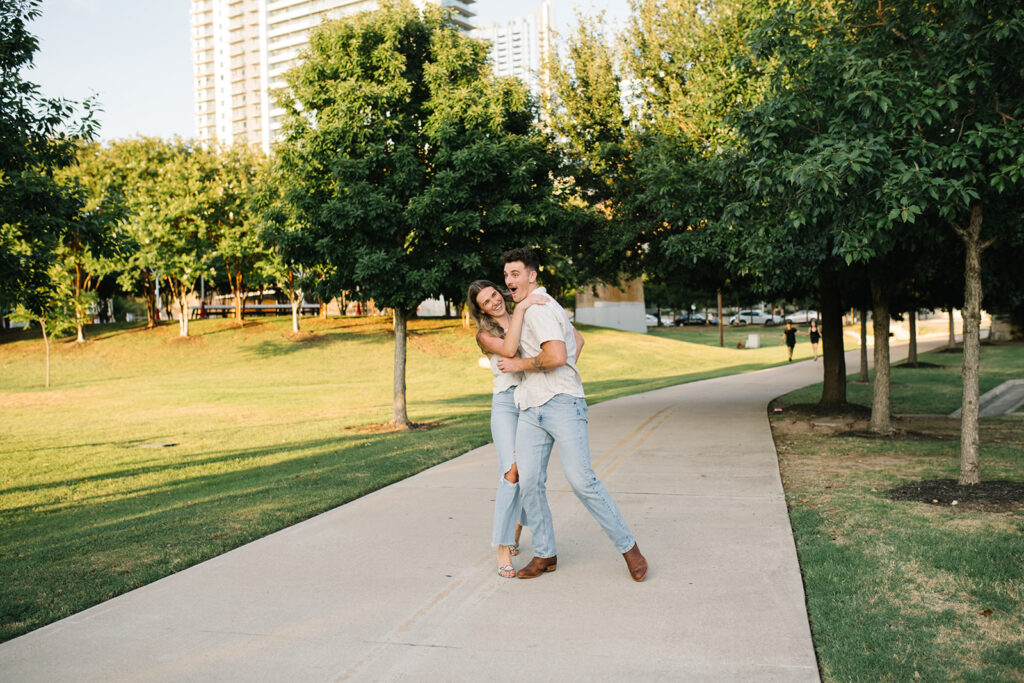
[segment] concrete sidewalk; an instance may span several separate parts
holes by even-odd
[[[652,568],[645,583],[631,582],[622,558],[565,484],[556,455],[551,460],[548,490],[559,548],[558,571],[530,581],[499,578],[489,539],[498,472],[490,444],[339,508],[1,645],[0,681],[120,681],[531,680],[818,680],[799,570],[766,412],[768,400],[821,379],[821,363],[806,361],[767,370],[673,387],[591,406],[590,433],[594,467],[621,508]],[[522,567],[533,554],[527,531],[516,567]]]

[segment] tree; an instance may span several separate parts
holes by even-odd
[[[898,57],[896,77],[910,83],[905,106],[898,111],[896,134],[904,151],[886,178],[883,195],[890,221],[911,221],[915,214],[937,215],[962,242],[964,250],[964,331],[963,392],[959,483],[968,485],[980,482],[978,415],[983,251],[997,243],[1009,248],[1022,243],[1024,203],[1024,32],[1024,11],[1015,3],[981,0],[952,0],[937,7],[915,2],[899,9],[863,7],[861,16],[873,16],[875,35],[884,33]]]
[[[839,3],[782,5],[769,11],[750,41],[762,51],[764,62],[779,64],[766,105],[752,112],[747,138],[753,145],[751,184],[762,188],[762,197],[781,188],[797,188],[787,232],[808,223],[833,238],[832,252],[851,262],[870,264],[876,298],[886,299],[892,290],[893,257],[901,254],[910,278],[918,263],[930,257],[926,245],[937,238],[935,227],[944,223],[962,240],[965,252],[965,351],[960,483],[978,482],[977,391],[982,251],[996,240],[1019,243],[1024,154],[1022,79],[1024,12],[1012,3],[963,0],[941,3],[910,2],[889,6],[863,0]]]
[[[709,4],[692,0],[637,0],[630,27],[622,39],[633,96],[635,126],[629,137],[629,153],[636,177],[624,196],[627,214],[636,226],[635,242],[643,256],[643,270],[652,281],[683,290],[722,292],[728,296],[775,295],[776,281],[766,282],[764,263],[749,252],[747,236],[751,226],[745,216],[734,217],[725,212],[730,198],[742,192],[742,179],[735,169],[741,141],[731,114],[739,106],[750,106],[762,97],[764,74],[743,63],[744,39],[751,16],[750,3],[722,1]],[[788,286],[800,280],[786,276],[778,280]],[[790,292],[803,296],[805,291]]]
[[[156,257],[157,241],[152,237],[157,228],[153,223],[159,187],[165,180],[165,171],[177,157],[184,153],[185,147],[180,141],[167,141],[153,137],[140,137],[131,139],[117,140],[95,149],[91,163],[97,167],[96,174],[119,193],[124,204],[125,222],[123,226],[121,258],[117,264],[118,282],[125,290],[141,295],[145,302],[147,313],[147,328],[155,327],[159,319],[157,305],[158,263]]]
[[[441,294],[449,281],[466,283],[498,267],[498,255],[509,246],[534,243],[547,228],[553,166],[545,139],[534,129],[535,108],[521,82],[488,76],[485,45],[460,35],[440,8],[427,7],[422,14],[409,2],[387,3],[378,11],[324,24],[311,38],[307,59],[287,75],[287,88],[278,101],[285,110],[283,140],[276,150],[286,184],[282,195],[317,247],[309,256],[311,265],[328,265],[340,289],[353,290],[393,311],[395,346],[393,424],[409,428],[405,394],[406,321],[422,299]]]
[[[169,157],[155,183],[146,186],[145,203],[138,207],[140,255],[142,262],[166,282],[180,311],[179,336],[189,336],[190,298],[201,278],[211,279],[215,272],[213,268],[219,216],[217,200],[222,197],[217,179],[220,164],[215,154],[190,142],[177,140],[170,144]]]
[[[67,290],[70,296],[78,342],[85,342],[84,329],[87,312],[96,301],[96,289],[104,277],[114,272],[123,256],[126,239],[120,230],[127,214],[120,188],[108,171],[99,151],[100,145],[94,142],[80,145],[76,164],[64,170],[61,176],[69,187],[77,187],[83,205],[72,218],[55,252],[60,266],[59,275],[68,281]]]
[[[889,103],[878,92],[888,92],[890,82],[873,83],[874,96],[863,101],[850,93],[862,84],[856,79],[871,67],[877,55],[863,47],[841,17],[846,5],[813,2],[797,4],[781,3],[759,7],[744,39],[750,67],[768,74],[762,99],[733,113],[743,140],[739,160],[744,178],[744,191],[732,209],[735,220],[745,219],[755,228],[747,233],[747,249],[780,286],[787,281],[817,286],[821,305],[825,377],[821,404],[832,407],[846,402],[842,330],[843,295],[855,264],[871,282],[875,329],[876,385],[872,425],[879,431],[891,430],[888,384],[888,295],[894,284],[877,280],[898,271],[882,266],[885,257],[900,244],[907,254],[913,249],[901,241],[907,234],[877,228],[878,202],[874,195],[893,153],[880,132],[886,130]]]
[[[637,224],[630,217],[628,207],[635,172],[628,140],[631,123],[624,106],[622,79],[612,43],[601,15],[594,20],[577,13],[577,30],[566,39],[564,59],[554,54],[545,66],[548,86],[545,108],[546,122],[559,144],[563,165],[560,175],[565,179],[556,193],[564,213],[560,221],[567,227],[567,239],[562,240],[546,262],[561,262],[559,270],[567,288],[595,282],[618,283],[623,275],[639,276],[643,271]]]
[[[244,319],[244,308],[247,289],[255,281],[262,281],[261,264],[270,258],[269,250],[260,237],[257,218],[253,209],[256,202],[257,179],[266,161],[261,154],[243,144],[216,150],[216,168],[211,180],[210,193],[213,229],[211,240],[215,245],[214,269],[225,276],[235,301],[235,320],[240,325]]]
[[[286,183],[283,177],[283,167],[279,164],[270,164],[263,169],[250,200],[250,209],[256,222],[259,238],[274,254],[267,263],[276,275],[276,282],[287,287],[291,308],[293,333],[300,332],[301,324],[300,308],[305,292],[317,292],[316,274],[322,272],[323,264],[310,265],[310,257],[319,251],[313,239],[312,232],[300,219],[293,204],[284,201],[282,193]],[[324,291],[321,296],[330,297]]]
[[[45,356],[44,387],[49,388],[51,383],[50,360],[52,338],[74,328],[74,311],[68,307],[71,298],[67,279],[61,269],[60,265],[55,263],[51,267],[50,277],[48,281],[41,283],[37,291],[28,292],[28,299],[34,303],[31,308],[23,304],[17,304],[11,316],[12,320],[30,325],[34,323],[39,325],[44,344]]]
[[[38,0],[0,0],[0,307],[20,306],[23,313],[42,321],[57,300],[54,295],[59,285],[54,279],[57,252],[71,222],[83,204],[77,190],[56,177],[55,171],[74,164],[77,140],[91,137],[96,129],[93,114],[96,104],[89,100],[82,104],[82,118],[75,120],[77,105],[67,100],[42,98],[37,85],[22,78],[22,70],[31,66],[39,42],[27,29],[27,23],[40,15]]]

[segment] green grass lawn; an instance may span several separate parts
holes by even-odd
[[[896,367],[893,376],[894,411],[915,415],[897,420],[900,431],[894,438],[869,438],[855,430],[835,433],[817,427],[793,405],[817,399],[821,389],[812,387],[784,396],[775,404],[784,410],[771,419],[805,584],[810,618],[823,678],[827,681],[921,680],[994,681],[1024,680],[1024,504],[989,505],[963,501],[916,502],[892,499],[888,492],[900,484],[958,477],[959,421],[919,415],[947,414],[960,406],[960,355],[931,353],[921,359],[938,367],[915,369]],[[981,464],[983,481],[1024,481],[1024,418],[1013,416],[981,419]],[[983,392],[1009,378],[1024,378],[1024,345],[983,346],[981,384]],[[850,385],[849,399],[869,406],[870,387]]]
[[[961,407],[962,395],[961,367],[963,362],[962,354],[935,352],[920,357],[922,367],[912,368],[901,362],[892,366],[890,388],[893,412],[899,414],[947,415]],[[979,379],[979,391],[983,394],[1008,380],[1024,378],[1024,348],[1013,346],[990,346],[986,344],[982,348],[983,360],[982,373]],[[868,384],[852,381],[847,386],[847,402],[870,407],[872,402],[874,372],[870,371]],[[789,403],[810,403],[818,401],[821,395],[821,384],[809,386],[787,395],[784,400]],[[858,375],[850,375],[850,380],[855,380]]]
[[[722,336],[725,348],[736,348],[739,342],[746,344],[749,335],[758,335],[761,347],[783,347],[777,351],[782,354],[785,361],[784,332],[785,326],[744,325],[738,326],[724,325]],[[716,325],[700,326],[680,326],[648,327],[649,334],[669,339],[674,339],[709,346],[719,346],[720,340],[719,330]],[[806,333],[807,325],[798,325],[802,333],[797,336],[797,342],[794,358],[803,350],[805,356],[810,357],[811,349]]]
[[[289,318],[263,318],[238,328],[226,320],[195,321],[190,339],[178,339],[176,324],[151,330],[124,324],[88,327],[86,343],[54,342],[51,389],[44,389],[42,340],[20,331],[0,334],[0,557],[0,639],[8,639],[368,493],[489,441],[490,372],[480,366],[472,331],[451,320],[416,320],[410,326],[407,382],[410,419],[430,428],[395,433],[373,428],[391,417],[393,342],[387,319],[304,319],[304,339],[291,341]],[[762,368],[786,360],[777,346],[758,349],[714,348],[676,338],[582,327],[587,343],[580,364],[591,403],[708,377]]]

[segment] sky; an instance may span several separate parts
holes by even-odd
[[[192,83],[189,14],[190,0],[42,0],[42,16],[28,26],[40,41],[33,68],[24,73],[25,78],[39,85],[42,95],[80,101],[95,94],[99,104],[100,137],[103,141],[140,135],[164,137],[193,137],[195,133],[192,105]],[[555,23],[564,31],[578,8],[587,14],[605,9],[610,22],[623,22],[629,13],[628,0],[554,0]],[[539,0],[478,0],[469,7],[478,14],[473,23],[500,22],[525,13],[539,6]]]

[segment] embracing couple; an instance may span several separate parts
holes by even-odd
[[[612,497],[591,469],[587,427],[587,408],[581,378],[576,365],[584,340],[572,326],[564,309],[538,285],[539,260],[534,250],[522,248],[503,253],[505,290],[490,281],[478,280],[469,285],[468,308],[478,327],[477,342],[490,361],[494,380],[491,421],[492,435],[498,453],[500,477],[495,506],[493,544],[498,546],[498,573],[505,578],[534,578],[556,569],[557,558],[552,519],[546,496],[547,466],[552,447],[557,442],[563,471],[573,491],[623,555],[631,577],[638,582],[646,577],[648,566]],[[535,557],[516,573],[510,559],[518,553],[518,541],[522,525],[530,527]]]

